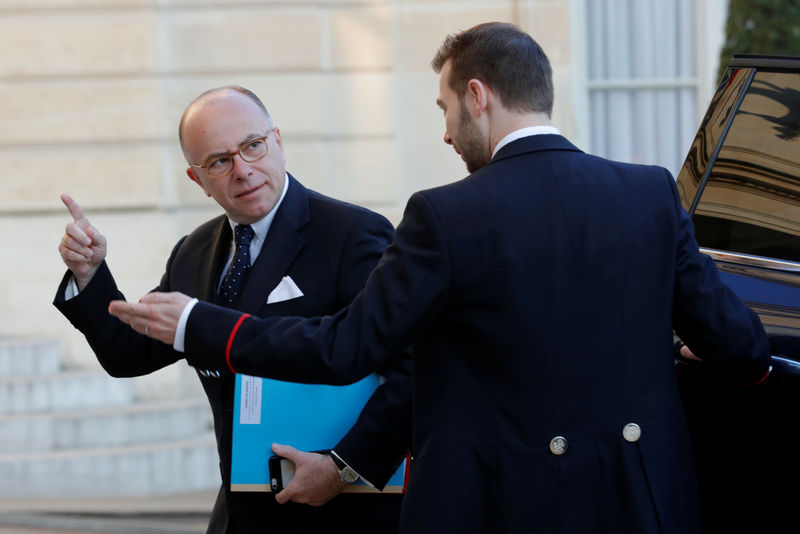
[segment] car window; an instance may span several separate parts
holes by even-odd
[[[737,101],[749,85],[750,78],[755,71],[751,68],[742,68],[728,70],[710,104],[678,177],[677,183],[684,208],[690,212],[705,172],[714,159],[716,150],[729,128],[731,110],[736,108]]]
[[[698,243],[703,247],[800,262],[800,153],[800,77],[795,73],[758,71],[748,88],[720,150],[698,203],[693,217]]]

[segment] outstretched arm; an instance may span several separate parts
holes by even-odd
[[[403,219],[395,235],[395,242],[390,246],[369,278],[365,287],[348,307],[333,315],[315,318],[287,317],[258,318],[235,310],[200,301],[195,304],[189,315],[186,330],[186,358],[190,365],[204,368],[229,367],[232,372],[302,383],[349,384],[379,370],[408,345],[439,316],[445,306],[452,281],[448,254],[431,203],[421,194],[415,194],[410,200]],[[153,294],[141,299],[142,306],[112,301],[109,311],[141,332],[152,331],[166,343],[173,342],[176,322],[186,303],[176,293],[160,297]]]

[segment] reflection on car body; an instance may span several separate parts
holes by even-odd
[[[720,383],[699,367],[678,366],[679,377],[695,445],[705,532],[800,532],[800,519],[795,517],[797,491],[793,489],[800,473],[800,423],[794,414],[800,403],[800,58],[756,56],[737,56],[732,60],[709,107],[677,180],[684,207],[691,213],[700,247],[715,260],[723,280],[758,314],[770,338],[774,370],[765,384],[751,388]]]

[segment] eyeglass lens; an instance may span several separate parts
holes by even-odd
[[[267,154],[267,146],[266,139],[260,138],[249,142],[241,147],[237,153],[246,161],[251,162],[255,161],[263,157]],[[215,176],[221,176],[230,172],[233,167],[233,155],[225,155],[211,160],[207,165],[207,170],[210,175]]]

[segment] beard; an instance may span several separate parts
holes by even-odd
[[[463,101],[460,104],[460,112],[458,138],[455,141],[455,145],[460,153],[469,173],[473,173],[489,163],[491,157],[487,141],[478,127],[469,114]]]

